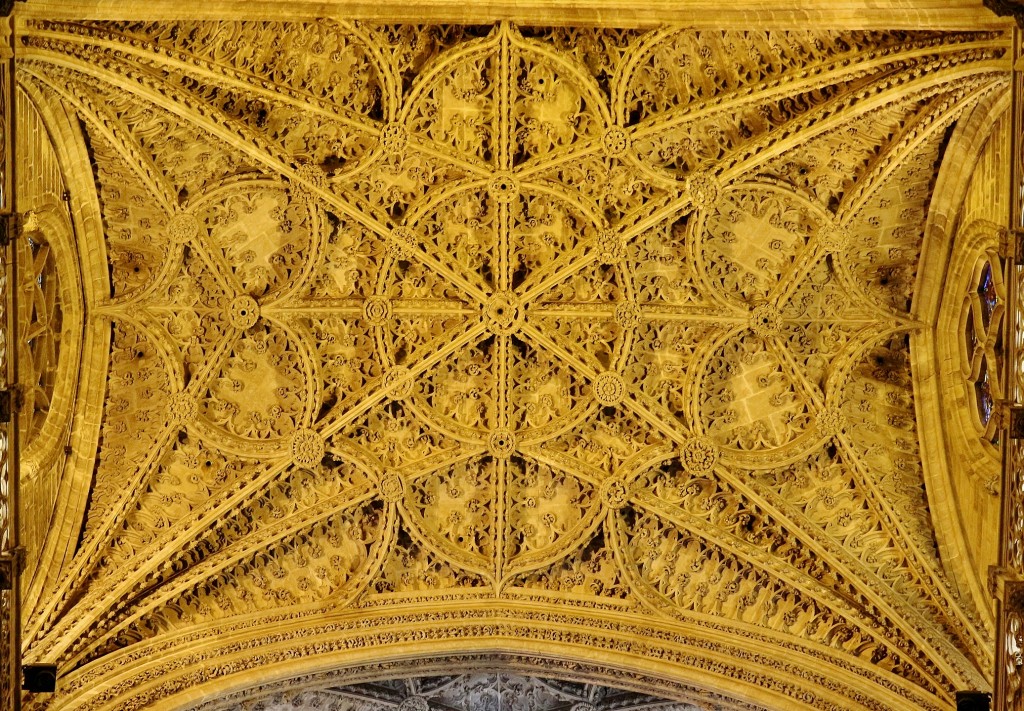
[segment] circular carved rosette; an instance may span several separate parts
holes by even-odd
[[[630,496],[630,491],[628,486],[624,480],[618,475],[607,480],[602,484],[601,491],[601,499],[605,506],[612,510],[620,509],[628,503]]]
[[[173,216],[169,222],[167,228],[167,234],[169,239],[176,244],[184,244],[199,237],[201,226],[199,221],[192,214],[182,213]]]
[[[363,309],[363,317],[370,325],[379,327],[386,326],[391,318],[392,314],[392,304],[388,299],[381,297],[374,296],[369,298],[364,302]]]
[[[258,303],[250,296],[245,295],[234,298],[229,305],[228,312],[229,321],[237,328],[244,330],[253,327],[259,319],[260,315],[260,309]]]
[[[697,208],[705,210],[713,207],[717,202],[722,190],[719,181],[713,174],[705,172],[698,172],[687,178],[686,189],[692,202]]]
[[[602,144],[605,150],[606,154],[612,157],[620,157],[626,153],[630,146],[630,138],[628,133],[623,129],[619,127],[612,127],[606,131],[602,139]]]
[[[619,404],[625,396],[626,392],[626,387],[622,378],[618,373],[610,372],[605,372],[598,375],[593,382],[592,389],[596,400],[603,405],[608,406],[613,406]]]
[[[323,169],[316,165],[311,163],[302,163],[295,168],[295,176],[300,185],[307,185],[317,189],[321,189],[325,187],[327,182],[327,176]]]
[[[830,437],[841,434],[847,425],[846,417],[841,408],[829,407],[818,413],[816,424],[817,429],[820,435],[826,437]]]
[[[689,438],[680,448],[679,458],[685,470],[693,475],[702,476],[712,472],[719,459],[720,453],[719,449],[710,439],[701,437]]]
[[[396,503],[401,501],[405,495],[405,486],[402,478],[399,473],[392,471],[388,471],[380,478],[379,493],[382,499],[387,503]]]
[[[751,312],[750,319],[750,327],[759,337],[766,338],[779,335],[782,330],[782,320],[777,308],[770,304],[763,304],[758,306]]]
[[[409,141],[409,136],[408,131],[403,125],[395,123],[385,125],[381,132],[380,139],[380,146],[383,153],[387,155],[394,155],[399,154],[404,151]]]
[[[167,408],[168,418],[170,423],[179,427],[187,425],[194,421],[198,412],[198,406],[195,397],[189,393],[183,391],[172,394],[168,399]]]
[[[848,226],[836,223],[825,225],[822,229],[820,237],[820,243],[825,250],[832,253],[845,253],[853,243],[853,237]]]
[[[517,331],[522,321],[522,315],[518,300],[511,292],[500,292],[492,297],[485,305],[484,312],[488,327],[495,335],[511,335]]]
[[[619,264],[624,259],[626,250],[624,241],[621,235],[617,230],[610,229],[606,229],[599,232],[596,245],[598,261],[602,264],[609,266]]]
[[[616,306],[614,315],[616,323],[624,329],[636,329],[643,321],[643,315],[638,303],[631,301],[625,301]]]
[[[387,251],[389,255],[396,259],[404,259],[409,258],[414,255],[418,244],[418,239],[414,231],[407,227],[396,227],[390,234],[387,244]]]
[[[506,173],[499,173],[492,178],[488,184],[488,190],[491,197],[495,202],[502,203],[510,203],[519,195],[519,182],[512,174]]]
[[[506,458],[514,452],[516,448],[516,439],[514,434],[508,430],[499,430],[492,433],[487,440],[488,450],[495,458]]]
[[[396,366],[387,370],[382,379],[382,386],[388,393],[391,398],[397,400],[403,400],[411,395],[414,387],[414,380],[411,376],[409,370],[403,366]]]
[[[293,433],[290,446],[291,458],[299,467],[311,468],[320,464],[325,454],[325,447],[324,440],[318,432],[310,429],[299,429]]]

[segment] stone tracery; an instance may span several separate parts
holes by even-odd
[[[1001,87],[992,67],[1003,51],[997,37],[914,34],[611,32],[493,28],[366,27],[325,21],[292,27],[241,23],[148,25],[35,23],[24,31],[24,79],[72,104],[88,125],[112,274],[110,295],[93,304],[113,332],[105,416],[82,552],[29,623],[30,651],[58,659],[79,685],[107,656],[181,632],[285,608],[295,613],[464,595],[507,603],[543,593],[570,605],[621,604],[679,625],[732,624],[891,675],[922,708],[934,708],[987,664],[987,638],[942,578],[922,497],[906,337],[916,326],[908,311],[930,178],[945,127],[976,99]],[[814,141],[864,157],[853,173],[806,153]],[[134,91],[113,93],[111,78],[124,76]]]

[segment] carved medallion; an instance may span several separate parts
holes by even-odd
[[[185,213],[181,213],[172,217],[168,224],[167,231],[168,237],[172,242],[184,244],[195,238],[199,235],[200,225],[199,221],[192,215]]]
[[[307,429],[300,429],[293,432],[290,449],[293,461],[298,465],[304,467],[314,467],[321,463],[324,455],[324,441],[320,434],[313,430]]]
[[[260,312],[257,302],[250,296],[244,295],[236,298],[229,304],[229,318],[234,326],[241,329],[247,329],[255,325],[259,318]]]

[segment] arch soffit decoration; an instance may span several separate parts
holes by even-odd
[[[943,560],[956,584],[973,597],[988,629],[994,629],[994,618],[987,586],[987,570],[977,564],[962,517],[978,517],[980,512],[962,508],[952,482],[966,462],[986,461],[995,469],[998,456],[993,447],[981,442],[971,422],[969,398],[951,396],[964,385],[954,375],[955,383],[941,373],[959,350],[962,303],[970,288],[964,270],[974,272],[980,253],[1005,248],[1004,229],[987,219],[965,224],[966,199],[976,168],[1000,118],[1009,110],[1009,92],[991,94],[959,122],[951,137],[937,180],[924,235],[922,263],[915,290],[914,312],[923,323],[935,325],[914,333],[914,381],[918,399],[917,418],[924,456],[924,474],[937,540]],[[998,518],[998,508],[989,513]]]
[[[19,151],[24,151],[25,167],[39,152],[54,151],[67,199],[62,205],[48,204],[41,210],[23,210],[28,232],[38,229],[56,242],[52,244],[61,286],[60,302],[68,322],[64,331],[73,337],[61,347],[59,379],[55,387],[53,412],[27,450],[22,449],[22,500],[44,506],[38,510],[23,510],[22,515],[55,522],[42,541],[33,541],[32,557],[38,556],[24,594],[24,604],[31,609],[45,584],[53,584],[60,569],[70,557],[86,507],[99,433],[109,345],[109,330],[85,324],[87,313],[108,299],[110,289],[104,233],[87,149],[80,127],[55,96],[30,82],[18,85],[23,101],[28,101],[44,129],[30,135],[46,145],[26,145],[28,131],[20,135]],[[56,499],[36,499],[27,489],[54,490]],[[42,480],[46,477],[59,477],[57,487]],[[73,329],[81,331],[76,338]]]
[[[448,318],[465,323],[454,337],[425,344],[455,343],[405,367],[393,349],[362,374],[363,412],[376,412],[377,403],[392,401],[380,416],[409,408],[433,427],[436,442],[465,440],[465,451],[448,461],[438,455],[434,472],[457,471],[460,461],[493,461],[502,487],[527,487],[540,476],[558,497],[570,488],[577,500],[547,512],[556,519],[580,508],[588,513],[549,535],[580,552],[586,540],[601,541],[591,561],[605,560],[621,572],[591,583],[632,589],[601,601],[590,593],[564,600],[579,622],[595,614],[587,604],[649,626],[652,637],[675,640],[647,648],[645,665],[698,630],[701,640],[727,629],[733,652],[680,652],[669,676],[771,707],[775,692],[809,708],[897,708],[908,699],[922,708],[937,708],[963,685],[985,685],[987,636],[969,608],[960,606],[927,547],[928,528],[913,507],[883,495],[860,461],[863,432],[875,431],[854,401],[851,387],[882,387],[896,405],[912,412],[913,400],[897,382],[910,378],[903,337],[918,327],[905,309],[931,167],[945,126],[1003,84],[1005,43],[997,35],[957,38],[963,46],[905,35],[903,45],[880,51],[913,67],[895,79],[846,86],[884,64],[870,55],[828,65],[827,79],[840,88],[817,94],[809,74],[798,71],[783,77],[809,91],[806,102],[764,124],[760,138],[725,134],[734,143],[716,157],[684,154],[655,164],[651,142],[670,141],[662,121],[674,131],[687,124],[687,111],[677,105],[644,122],[628,120],[629,81],[646,62],[657,62],[659,43],[687,41],[684,30],[634,38],[628,30],[606,44],[602,52],[632,54],[602,80],[560,44],[568,30],[524,38],[512,25],[439,51],[403,90],[403,78],[369,37],[381,30],[328,22],[330,32],[361,48],[364,63],[374,66],[385,101],[332,109],[283,73],[271,93],[243,67],[232,70],[176,48],[173,34],[142,40],[160,28],[24,24],[21,64],[26,79],[59,94],[85,120],[94,158],[156,205],[151,215],[119,218],[158,244],[120,243],[111,227],[112,179],[100,177],[100,202],[109,223],[105,239],[114,274],[113,296],[95,310],[116,324],[108,386],[120,385],[117,357],[149,361],[155,390],[172,391],[168,420],[154,422],[143,465],[125,488],[94,492],[82,545],[59,579],[48,583],[28,624],[28,655],[58,657],[67,681],[57,708],[106,708],[167,698],[168,709],[226,649],[217,640],[238,638],[232,663],[223,665],[226,685],[242,685],[276,668],[283,677],[293,671],[297,641],[331,608],[360,604],[343,618],[381,609],[407,609],[380,630],[354,633],[346,660],[375,644],[377,655],[400,649],[414,611],[449,596],[471,601],[482,583],[498,588],[575,554],[531,539],[533,530],[493,531],[512,565],[495,561],[485,542],[472,545],[428,516],[423,496],[437,497],[452,480],[406,471],[368,441],[347,440],[345,408],[330,407],[319,385],[327,365],[305,335],[336,336],[330,309],[352,310],[348,329],[364,329],[380,344],[384,327],[411,306],[388,280],[403,263],[423,265],[427,294]],[[711,373],[714,360],[745,338],[755,364],[787,337],[787,329],[819,322],[799,308],[824,308],[829,317],[844,298],[855,307],[841,348],[829,355],[819,385],[794,372],[784,358],[778,366],[792,382],[780,394],[797,404],[784,427],[763,413],[733,435],[718,428],[714,402],[691,396],[690,411],[671,414],[628,370],[657,314],[696,313],[695,321],[724,323],[705,343],[695,345],[696,372]],[[450,380],[475,375],[454,349],[498,342],[510,371],[528,367],[510,353],[525,341],[537,354],[555,353],[579,373],[551,363],[583,406],[563,413],[527,416],[538,408],[502,413],[469,408],[441,418],[417,377],[452,357]],[[690,536],[706,561],[752,571],[747,594],[770,596],[771,584],[817,601],[802,610],[812,618],[838,614],[825,630],[763,611],[737,622],[689,597],[683,577],[666,587],[637,565],[628,535]],[[238,614],[263,575],[255,566],[284,563],[299,550],[281,542],[330,515],[352,530],[378,527],[352,582],[327,582],[338,590],[321,600],[288,590],[295,620],[268,612]],[[213,369],[221,358],[259,365],[260,348],[278,347],[272,369],[289,359],[309,362],[305,400],[324,403],[320,413],[301,405],[283,432],[269,408],[242,422],[219,405]],[[858,560],[825,524],[833,513],[819,509],[829,485],[796,492],[784,473],[807,465],[816,482],[820,457],[839,458],[849,467],[837,493],[877,520],[890,558]],[[607,471],[587,455],[540,451],[584,424],[583,417],[646,418],[657,434]],[[549,643],[572,623],[530,623],[524,627],[473,626],[472,616],[425,623],[417,648],[488,645],[488,635],[506,629],[511,653]],[[766,265],[744,263],[715,240],[718,223],[764,218],[796,221],[811,234],[803,245],[779,235]],[[605,318],[613,332],[606,356],[576,348],[543,325],[560,301],[571,310],[581,290],[606,282],[586,318]],[[843,169],[814,163],[801,146],[817,141],[821,151],[857,121],[883,133],[854,186],[827,182]],[[243,91],[271,116],[310,110],[338,146],[325,153],[318,142],[295,144],[281,124],[253,122],[234,102],[206,106],[200,84],[215,83],[224,92]],[[222,230],[241,214],[288,220],[292,246],[260,272]],[[387,561],[430,550],[462,583],[442,595],[424,592],[402,603]],[[478,253],[449,256],[432,224],[438,210],[493,222],[498,245],[492,264]],[[703,300],[696,312],[678,295],[650,297],[652,286],[629,282],[665,241],[680,241],[677,269],[690,269],[690,299]],[[415,101],[432,102],[461,75],[472,89],[446,101],[470,102],[470,113],[495,112],[485,131],[450,135],[416,111]],[[584,238],[558,246],[570,257],[551,270],[505,239],[553,218],[579,225]],[[335,263],[342,273],[317,273],[316,263],[288,255],[318,249],[326,257],[348,230],[378,247],[376,280],[345,276],[355,263]],[[198,482],[199,499],[172,471],[175,457],[201,441],[211,466],[234,460],[233,482]],[[159,134],[176,151],[174,130],[199,128],[200,148],[211,154],[209,184],[174,163],[151,138]],[[886,266],[899,284],[875,283],[858,272],[846,250],[877,247],[877,240],[895,239],[887,254],[911,254],[910,261]],[[201,323],[223,320],[218,342],[200,343],[198,354],[176,339],[177,326],[157,318],[168,309],[192,307]],[[634,171],[632,193],[610,186],[588,194],[569,167],[578,154],[610,173]],[[401,161],[419,151],[425,169],[447,178],[402,193],[402,186],[381,192],[388,170],[409,184]],[[167,534],[131,535],[152,520],[172,478],[183,509]],[[918,206],[879,233],[869,220],[904,182]],[[482,614],[513,617],[518,606],[543,609],[553,590],[479,603]],[[555,89],[532,88],[519,105],[516,91],[528,91],[502,79],[483,85],[517,60],[532,81],[551,81]],[[794,86],[734,90],[733,107],[776,101]],[[766,644],[764,676],[747,677],[729,661]],[[340,664],[341,652],[327,652],[338,628],[309,646],[303,663]],[[784,562],[772,553],[790,535],[815,554]],[[817,305],[800,280],[814,276],[838,297]],[[199,305],[173,302],[177,295],[199,286],[216,297]],[[259,650],[246,643],[254,637],[249,625],[272,623],[280,639],[261,637]],[[869,360],[907,375],[865,375],[860,363]],[[629,634],[613,638],[612,667],[630,667],[614,644],[633,644]],[[544,112],[577,107],[570,130]],[[495,399],[518,396],[502,386],[509,370],[495,369]],[[176,72],[159,79],[138,67],[167,62]],[[301,542],[305,554],[329,542],[328,530]],[[700,501],[722,501],[708,518],[687,509]],[[905,635],[910,654],[886,648],[888,635]],[[264,524],[259,511],[281,511],[286,526]],[[790,677],[824,662],[827,671],[810,680]],[[522,112],[520,134],[496,110]],[[208,528],[212,516],[240,516],[228,528]],[[288,321],[288,298],[313,321]],[[123,91],[121,107],[103,106],[109,88]],[[682,399],[695,394],[701,382],[677,382]],[[816,193],[805,173],[816,171],[828,190]],[[768,650],[790,649],[786,672]],[[473,629],[457,642],[444,631],[468,624]],[[914,590],[893,591],[893,579],[911,577]],[[542,465],[525,479],[514,478],[514,467]],[[266,666],[267,650],[280,650],[280,667]],[[769,277],[775,269],[793,278],[788,286]],[[674,477],[684,477],[679,494],[666,493]],[[714,98],[696,115],[715,116]],[[436,312],[405,312],[431,323]],[[694,254],[692,240],[718,255]],[[715,272],[724,261],[737,260],[731,271]],[[653,552],[654,567],[674,564]],[[594,284],[562,281],[575,273]],[[162,43],[161,54],[143,47],[154,40]],[[751,478],[737,476],[733,468],[749,469]],[[745,270],[746,280],[735,281],[736,267]]]

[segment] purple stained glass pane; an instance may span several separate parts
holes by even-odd
[[[979,374],[975,384],[975,391],[979,415],[983,426],[987,426],[992,416],[994,401],[988,371],[987,357],[982,357]]]
[[[981,298],[981,306],[983,326],[986,330],[989,327],[993,313],[998,302],[998,298],[995,287],[991,263],[987,262],[983,268],[979,282],[978,289],[978,293]]]
[[[977,344],[977,336],[974,325],[974,314],[973,309],[969,309],[964,331],[967,359],[970,360]]]

